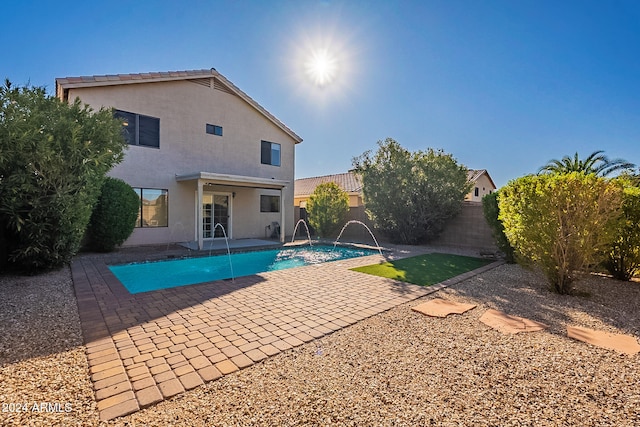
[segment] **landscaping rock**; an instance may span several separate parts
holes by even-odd
[[[640,425],[640,355],[629,356],[567,338],[566,327],[572,326],[640,336],[640,285],[593,276],[576,285],[582,297],[552,294],[539,276],[516,265],[503,265],[437,293],[397,307],[336,332],[265,359],[249,367],[181,393],[125,417],[100,422],[82,340],[71,278],[66,270],[35,277],[0,276],[0,403],[8,410],[0,412],[0,425],[70,425],[153,426],[175,425],[258,426],[329,425],[346,426],[377,425],[413,426],[420,425],[461,426],[492,425],[543,426],[570,425],[627,426]],[[530,334],[505,335],[478,321],[489,308],[549,325],[546,330]],[[445,318],[429,318],[410,309],[434,298],[479,305],[472,311]],[[35,411],[32,403],[52,403],[48,411]],[[29,403],[28,410],[18,412],[12,403]],[[155,389],[147,400],[154,403],[159,398]]]

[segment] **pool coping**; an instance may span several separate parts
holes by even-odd
[[[429,287],[424,287],[352,271],[350,268],[382,261],[380,254],[235,278],[135,294],[129,293],[108,268],[107,257],[78,257],[72,262],[71,269],[91,379],[101,420],[108,420],[129,414],[181,393],[245,368],[289,349],[317,339],[396,306],[430,294],[498,266],[504,262],[498,261]],[[416,255],[420,252],[404,253],[399,257]]]

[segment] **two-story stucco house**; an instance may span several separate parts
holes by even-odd
[[[190,241],[203,248],[207,240],[223,237],[222,228],[214,225],[221,223],[230,239],[272,237],[276,231],[283,242],[284,236],[293,232],[294,158],[296,145],[302,141],[298,135],[214,69],[189,71],[60,78],[56,79],[56,95],[62,100],[71,101],[77,98],[94,108],[111,107],[124,122],[124,133],[129,145],[122,163],[116,166],[109,174],[130,184],[140,196],[140,212],[136,228],[124,245],[135,245]]]

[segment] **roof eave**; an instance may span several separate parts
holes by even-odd
[[[79,88],[111,86],[145,83],[152,83],[187,80],[196,78],[213,77],[217,78],[226,85],[238,96],[293,139],[295,144],[301,143],[303,139],[249,96],[216,70],[213,68],[209,70],[200,70],[180,72],[176,72],[167,74],[159,73],[144,73],[140,75],[133,74],[125,75],[131,78],[123,80],[120,75],[111,75],[73,78],[56,78],[56,96],[60,98],[64,90]],[[141,78],[142,75],[150,77]],[[68,81],[72,79],[75,81]]]
[[[215,76],[218,78],[241,98],[246,102],[252,106],[259,112],[271,121],[282,130],[290,136],[294,140],[296,144],[300,143],[304,140],[292,130],[289,128],[282,122],[274,116],[252,98],[225,77],[219,73]]]

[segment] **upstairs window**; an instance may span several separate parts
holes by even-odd
[[[223,136],[223,128],[220,126],[210,124],[206,124],[206,133],[219,136]]]
[[[277,143],[274,143],[266,141],[261,141],[261,163],[276,166],[281,166],[281,145]]]
[[[129,145],[136,145],[150,147],[159,148],[160,126],[160,119],[153,117],[138,114],[119,110],[115,110],[114,116],[123,120],[123,132],[126,140]]]

